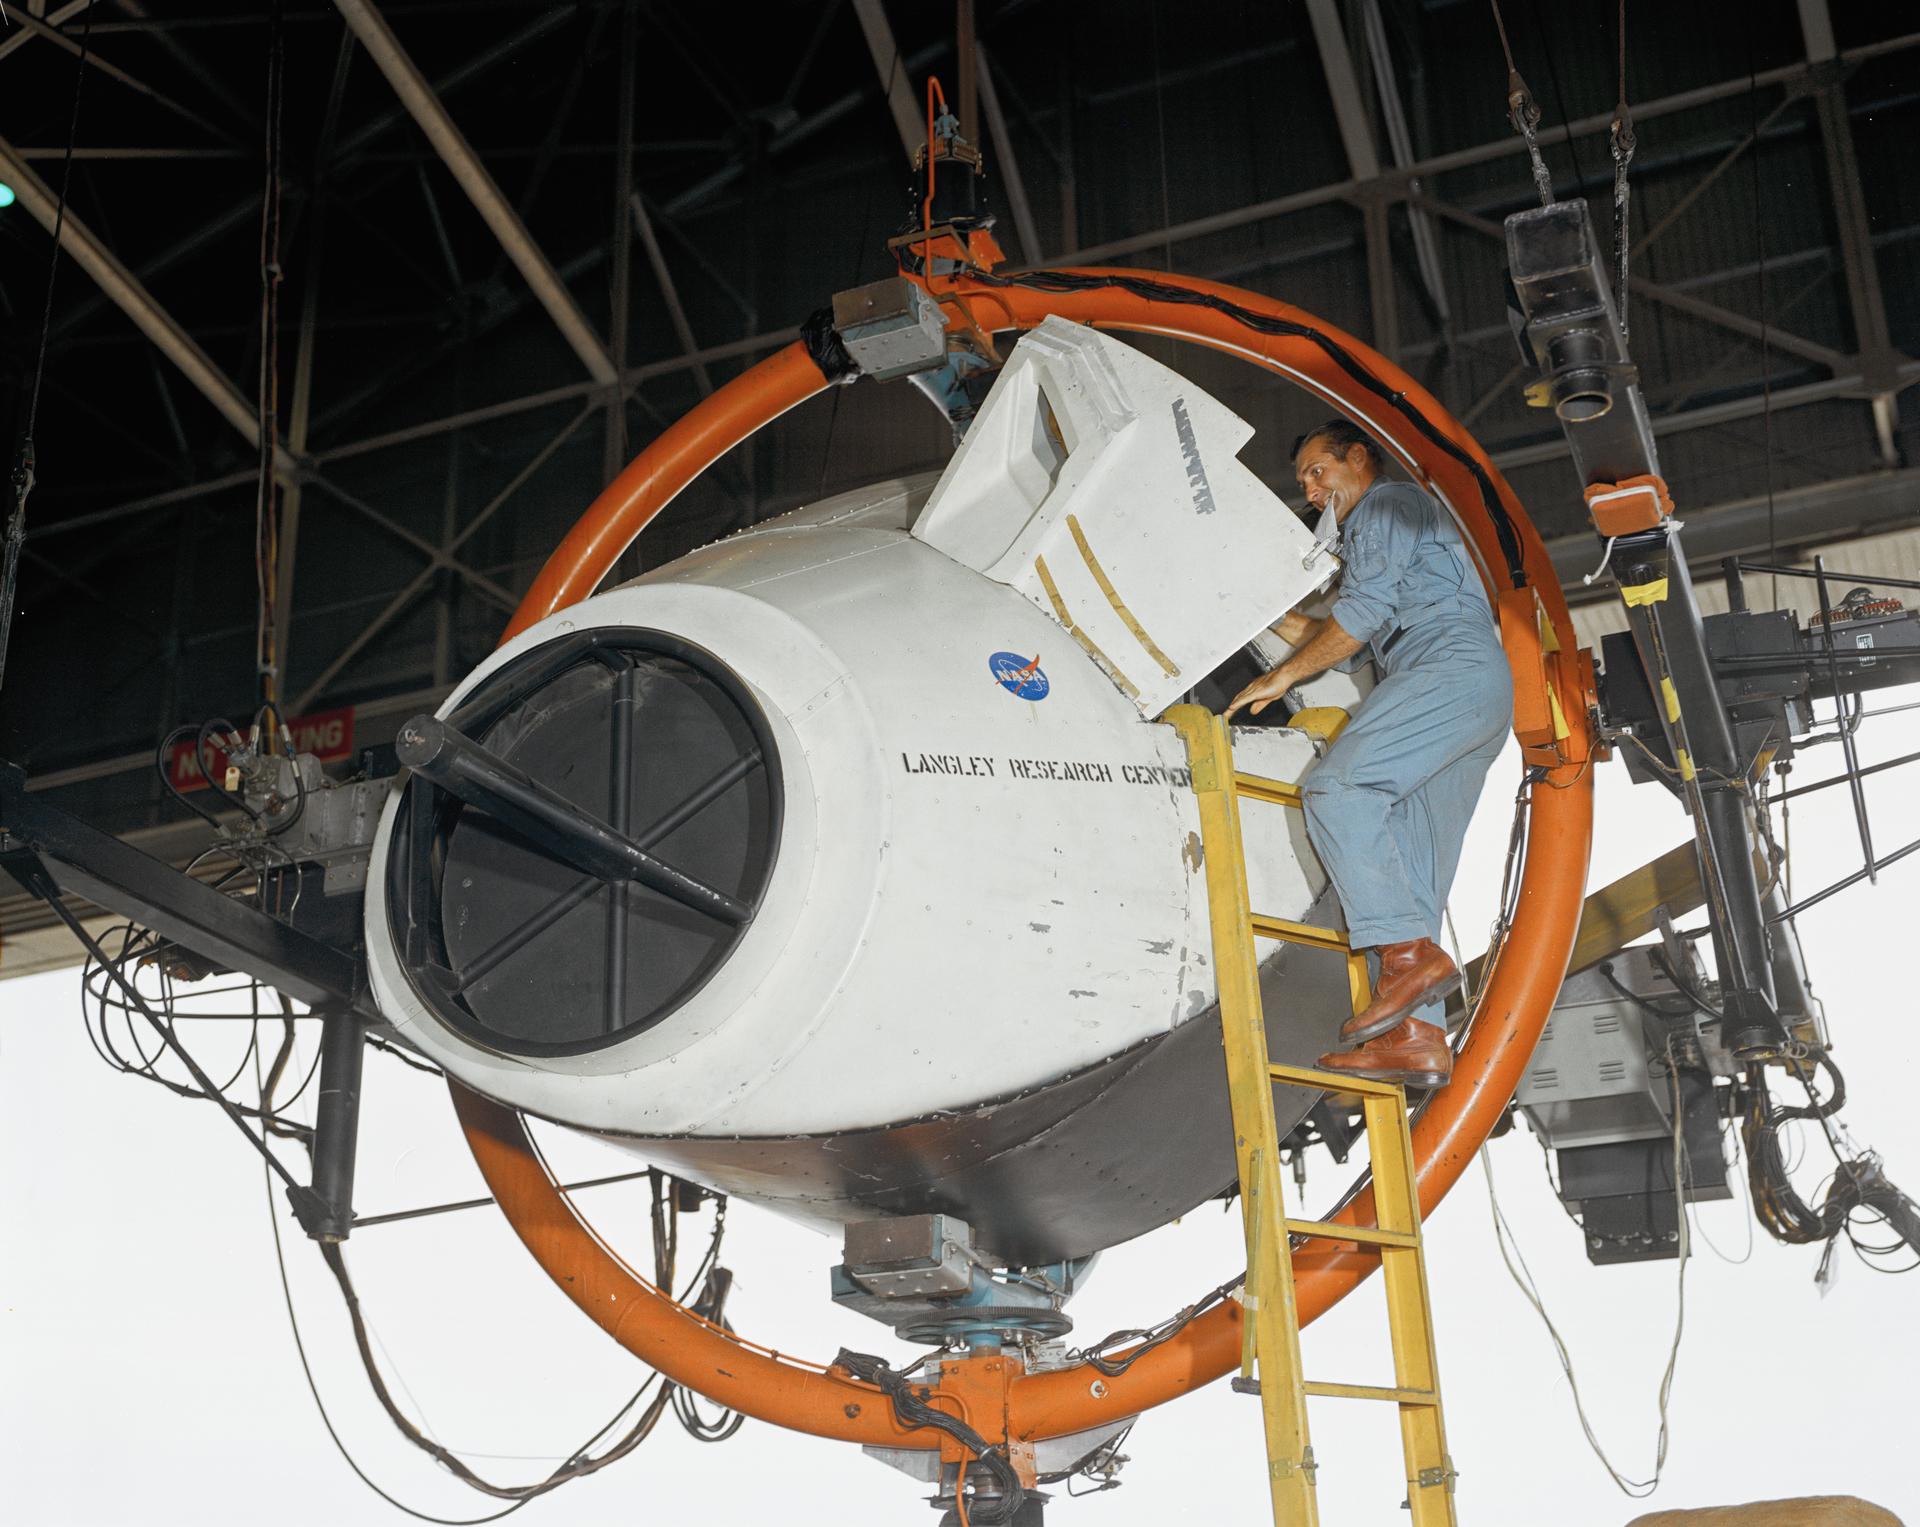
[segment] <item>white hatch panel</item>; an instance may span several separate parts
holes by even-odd
[[[1314,538],[1295,513],[1236,458],[1253,429],[1230,410],[1178,374],[1128,345],[1088,327],[1052,317],[1020,340],[915,525],[913,535],[994,580],[1012,586],[1066,629],[1147,718],[1158,714],[1326,578],[1325,560],[1302,565]]]

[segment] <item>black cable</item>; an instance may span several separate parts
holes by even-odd
[[[1667,1023],[1691,1017],[1700,1005],[1689,999],[1687,1006],[1677,1011],[1660,1008],[1651,1001],[1634,992],[1616,978],[1612,961],[1608,960],[1600,962],[1598,971],[1607,984],[1613,988],[1617,994],[1649,1016]]]
[[[1844,1106],[1847,1094],[1844,1077],[1830,1055],[1824,1051],[1816,1051],[1812,1057],[1828,1074],[1833,1084],[1832,1092],[1825,1101],[1820,1100],[1813,1087],[1811,1077],[1796,1063],[1795,1068],[1808,1095],[1809,1103],[1805,1106],[1782,1106],[1776,1112],[1781,1119],[1801,1119],[1824,1120],[1830,1118]]]
[[[252,1038],[233,1077],[213,1091],[181,1083],[159,1073],[154,1067],[169,1046],[164,1042],[149,1055],[132,1020],[140,1010],[129,1001],[112,997],[110,983],[133,984],[126,971],[129,964],[137,965],[162,946],[155,933],[126,923],[105,931],[100,953],[105,954],[104,941],[120,935],[120,952],[103,963],[89,950],[82,965],[82,1025],[98,1056],[116,1071],[150,1082],[186,1099],[215,1102],[246,1117],[259,1119],[269,1132],[307,1144],[312,1134],[311,1127],[285,1117],[279,1109],[263,1110],[224,1096],[256,1054],[257,1032]],[[161,996],[155,999],[165,1031],[175,1046],[185,1050],[175,1025],[176,1017],[199,1021],[209,1015],[176,1013],[170,978]],[[142,1060],[136,1066],[119,1053],[108,1028],[108,1016],[117,1013],[127,1028],[127,1037]],[[310,1087],[318,1070],[318,1050],[300,1086],[282,1107],[290,1106]],[[98,1005],[97,1015],[87,999]]]
[[[1088,1364],[1104,1375],[1114,1377],[1124,1373],[1145,1354],[1176,1336],[1201,1314],[1221,1303],[1237,1288],[1244,1283],[1246,1274],[1242,1272],[1217,1287],[1173,1316],[1150,1328],[1129,1328],[1113,1332],[1099,1341],[1072,1354],[1074,1360]],[[1132,1341],[1137,1341],[1141,1344],[1115,1359],[1103,1355],[1108,1349]]]
[[[322,1244],[320,1248],[346,1303],[358,1353],[372,1389],[389,1418],[405,1439],[431,1456],[473,1489],[516,1502],[505,1511],[452,1525],[463,1527],[494,1521],[567,1482],[595,1472],[628,1455],[649,1437],[681,1388],[656,1371],[603,1426],[546,1479],[530,1486],[498,1486],[483,1480],[450,1450],[427,1438],[400,1410],[377,1367],[361,1305],[338,1244]],[[450,1519],[432,1517],[404,1505],[377,1485],[357,1464],[336,1431],[317,1389],[305,1352],[285,1270],[276,1207],[269,1192],[270,1215],[289,1318],[310,1391],[331,1439],[347,1463],[369,1488],[402,1511],[430,1522],[448,1523]],[[707,1285],[692,1308],[721,1312],[732,1275],[716,1265],[726,1226],[726,1197],[716,1195],[714,1225],[704,1258],[679,1302],[685,1304],[699,1279]],[[677,1206],[672,1205],[672,1178],[655,1173],[655,1270],[670,1296],[677,1245]],[[657,1383],[662,1387],[626,1434],[597,1458],[586,1456]],[[693,1412],[706,1431],[699,1440],[718,1441],[737,1433],[744,1418],[726,1410],[712,1423]]]
[[[290,1328],[304,1377],[325,1429],[339,1454],[353,1472],[365,1485],[389,1504],[411,1517],[443,1527],[480,1527],[513,1514],[529,1502],[523,1499],[501,1511],[477,1518],[447,1518],[435,1516],[408,1506],[380,1487],[362,1468],[347,1448],[334,1425],[317,1387],[292,1299],[278,1219],[278,1208],[273,1196],[271,1174],[266,1175],[266,1194],[277,1265]]]
[[[689,1308],[695,1316],[731,1335],[734,1329],[723,1311],[734,1277],[729,1270],[716,1264],[725,1215],[725,1200],[721,1199],[717,1208],[715,1234],[701,1268],[695,1273],[693,1282],[701,1287],[701,1294]],[[726,1441],[741,1430],[746,1416],[742,1413],[722,1406],[712,1419],[700,1412],[698,1395],[683,1386],[674,1386],[673,1405],[676,1417],[689,1435],[701,1442],[716,1443]]]
[[[586,1458],[579,1449],[543,1481],[527,1486],[502,1486],[491,1483],[471,1469],[451,1450],[426,1436],[401,1412],[378,1369],[358,1297],[338,1243],[321,1242],[319,1249],[345,1300],[361,1361],[379,1403],[405,1438],[433,1458],[465,1484],[482,1493],[523,1504],[568,1482],[595,1472],[628,1455],[649,1436],[670,1402],[674,1386],[665,1383],[625,1436],[598,1457]],[[634,1398],[662,1377],[656,1371]],[[622,1415],[635,1402],[631,1400],[620,1409]]]
[[[1724,1022],[1724,1014],[1711,1004],[1682,977],[1663,949],[1655,948],[1650,951],[1650,958],[1676,989],[1697,1008],[1714,1020]]]
[[[1259,313],[1218,295],[1148,278],[1064,270],[1035,270],[1009,275],[969,266],[964,274],[986,286],[1023,288],[1056,294],[1076,294],[1113,288],[1150,301],[1210,308],[1261,334],[1306,340],[1327,355],[1344,373],[1409,421],[1422,436],[1467,469],[1475,480],[1486,513],[1493,526],[1514,587],[1527,587],[1520,536],[1486,468],[1444,433],[1400,392],[1376,377],[1346,348],[1314,326]],[[910,247],[902,247],[903,263],[916,271],[922,262]]]
[[[117,985],[191,1074],[209,1100],[216,1103],[245,1138],[290,1188],[299,1186],[264,1139],[247,1126],[244,1108],[214,1089],[211,1079],[119,968],[106,959],[103,949],[62,901],[56,886],[37,870],[28,877],[28,889],[38,895]]]
[[[1041,1485],[1066,1483],[1068,1498],[1079,1498],[1117,1488],[1121,1482],[1112,1475],[1125,1460],[1118,1452],[1132,1433],[1133,1423],[1132,1422],[1073,1469],[1039,1475],[1036,1482]],[[1073,1480],[1080,1477],[1092,1478],[1098,1475],[1104,1477],[1092,1490],[1073,1490]]]
[[[168,765],[168,754],[177,741],[197,729],[190,723],[176,727],[164,737],[156,747],[155,768],[165,788],[179,801],[204,819],[219,832],[225,828],[216,815],[193,800],[173,782]]]
[[[438,1077],[444,1076],[444,1072],[440,1068],[413,1056],[401,1047],[394,1044],[375,1034],[370,1032],[365,1035],[366,1042],[374,1048],[390,1055],[413,1069]]]

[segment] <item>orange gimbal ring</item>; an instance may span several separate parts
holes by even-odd
[[[510,1224],[563,1291],[623,1346],[674,1381],[733,1409],[788,1428],[862,1444],[933,1448],[937,1434],[900,1429],[880,1392],[848,1377],[753,1346],[704,1322],[632,1272],[603,1244],[560,1191],[516,1112],[452,1085],[454,1103],[477,1162]],[[1527,1064],[1560,986],[1579,922],[1591,837],[1593,804],[1587,707],[1565,674],[1556,675],[1570,735],[1563,764],[1532,795],[1518,910],[1450,1086],[1436,1093],[1412,1130],[1422,1209],[1431,1213],[1498,1122]],[[1308,338],[1260,334],[1221,310],[1107,287],[1064,293],[964,278],[932,286],[954,325],[973,330],[1027,330],[1052,314],[1096,327],[1175,337],[1222,350],[1281,373],[1357,421],[1452,506],[1496,579],[1507,564],[1474,474]],[[506,631],[509,636],[592,593],[637,535],[685,486],[729,449],[829,384],[804,346],[796,341],[714,392],[652,443],[594,501],[539,574]],[[1010,1361],[1000,1371],[999,1403],[973,1382],[933,1391],[990,1440],[1032,1440],[1084,1431],[1179,1397],[1229,1372],[1241,1357],[1240,1305],[1218,1305],[1114,1377],[1085,1366],[1028,1376]],[[1191,278],[1153,273],[1152,280],[1318,330],[1488,472],[1521,543],[1523,566],[1568,654],[1577,648],[1567,609],[1544,545],[1512,491],[1471,436],[1419,383],[1370,348],[1295,308],[1253,293]],[[1293,1259],[1302,1323],[1327,1310],[1378,1266],[1374,1255],[1317,1244]],[[1340,1223],[1371,1224],[1371,1193],[1364,1193],[1333,1218]],[[1143,271],[1073,272],[1138,279]]]

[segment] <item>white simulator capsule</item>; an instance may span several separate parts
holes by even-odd
[[[1307,526],[1235,459],[1252,429],[1182,377],[1115,338],[1053,318],[1020,342],[945,472],[841,495],[726,539],[540,622],[489,657],[428,720],[402,730],[403,779],[385,808],[370,870],[365,924],[373,989],[384,1017],[463,1085],[527,1113],[616,1141],[677,1175],[828,1229],[899,1214],[952,1214],[1007,1266],[1076,1259],[1162,1225],[1235,1180],[1196,806],[1178,733],[1155,719],[1328,576]],[[1343,958],[1283,943],[1261,966],[1274,1059],[1306,1064],[1328,1047],[1349,1006]],[[1247,802],[1244,815],[1253,905],[1278,917],[1339,927],[1339,912],[1295,810]],[[1268,726],[1237,734],[1244,768],[1298,781],[1321,746],[1307,732]],[[1283,1089],[1283,1134],[1308,1106]]]

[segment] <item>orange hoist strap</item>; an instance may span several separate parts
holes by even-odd
[[[1594,526],[1602,536],[1613,537],[1656,528],[1672,515],[1674,506],[1664,480],[1657,475],[1642,475],[1625,479],[1618,483],[1595,483],[1587,487],[1584,494]]]

